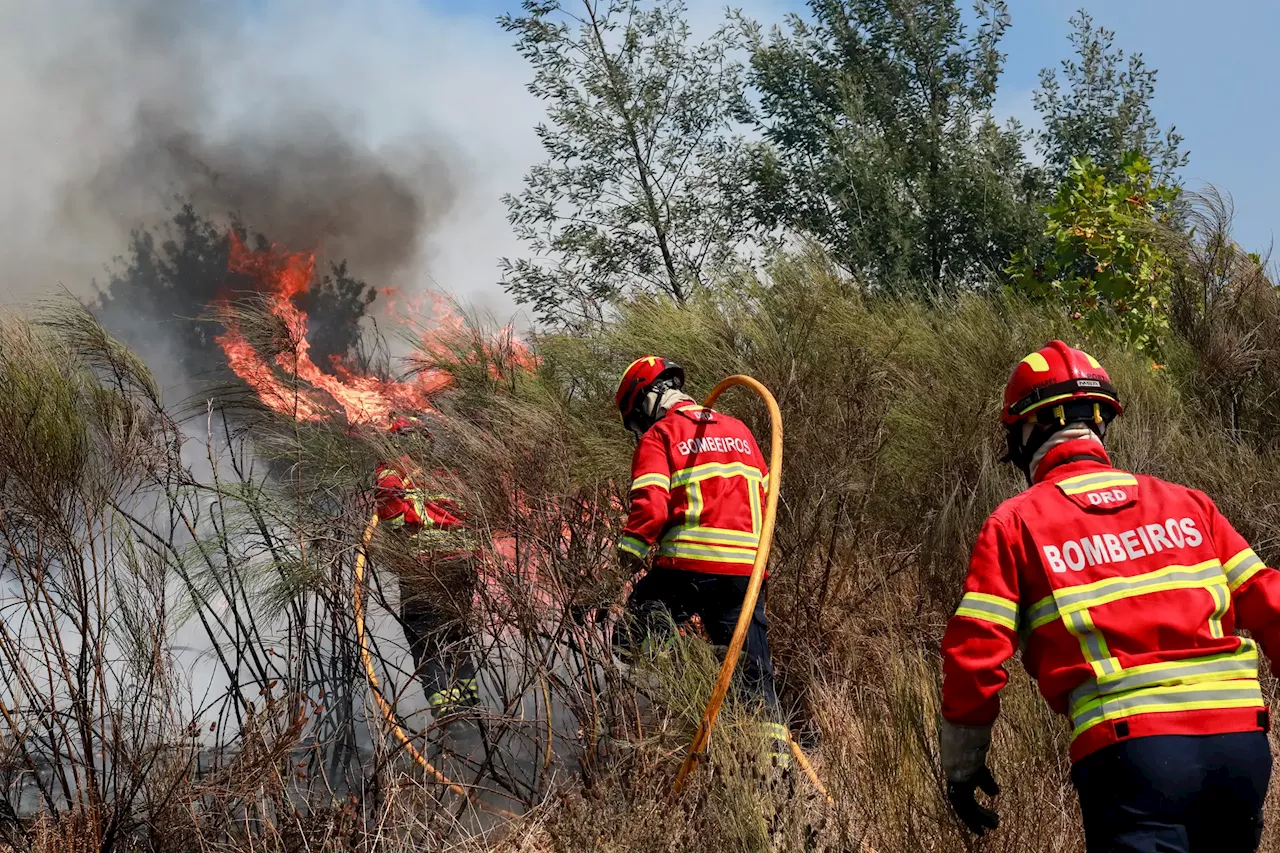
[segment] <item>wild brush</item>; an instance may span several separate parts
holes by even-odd
[[[1167,364],[1155,365],[1105,337],[1080,342],[1066,317],[1014,297],[969,295],[925,305],[861,293],[816,253],[783,259],[765,275],[741,274],[681,307],[649,301],[626,307],[597,337],[539,337],[530,358],[463,324],[452,342],[418,354],[413,367],[455,376],[431,417],[431,436],[393,447],[382,433],[324,421],[309,423],[216,398],[170,412],[143,366],[81,311],[64,306],[42,319],[0,318],[0,748],[0,773],[11,809],[0,809],[0,843],[28,849],[483,850],[936,850],[977,849],[947,807],[936,752],[940,635],[959,598],[970,546],[985,515],[1023,485],[1002,458],[997,402],[1010,365],[1054,336],[1083,344],[1109,367],[1128,409],[1108,438],[1118,465],[1203,487],[1266,559],[1280,558],[1274,385],[1275,293],[1256,285],[1256,268],[1206,237],[1186,269],[1186,300]],[[684,364],[698,396],[729,372],[761,378],[782,403],[786,432],[782,503],[769,583],[770,634],[789,720],[831,794],[822,798],[801,775],[774,772],[751,733],[749,712],[732,702],[688,791],[673,799],[669,788],[708,693],[716,656],[701,640],[681,640],[626,674],[614,662],[609,626],[629,583],[611,556],[626,499],[631,443],[610,410],[616,371],[641,352],[659,352]],[[372,466],[403,453],[469,509],[478,534],[501,545],[485,563],[471,612],[495,760],[469,766],[467,799],[445,792],[399,749],[369,702],[350,610],[355,552],[369,514]],[[992,753],[1003,825],[980,849],[1070,851],[1082,846],[1063,723],[1049,711],[1015,658]],[[377,664],[400,725],[424,745],[442,734],[427,713],[395,623],[403,558],[394,539],[378,534],[370,550]],[[729,395],[722,403],[764,438],[768,424],[754,399]],[[241,327],[286,351],[293,343],[244,314]],[[1280,849],[1272,820],[1262,849]]]

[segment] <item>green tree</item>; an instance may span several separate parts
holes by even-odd
[[[766,141],[754,149],[754,211],[764,225],[811,236],[828,248],[839,262],[871,286],[895,290],[967,286],[984,279],[1039,230],[1038,200],[1040,182],[1023,155],[1024,132],[1015,124],[998,127],[991,112],[1004,57],[997,47],[1011,20],[1004,2],[979,2],[976,30],[966,26],[955,1],[945,0],[809,0],[810,17],[790,16],[788,32],[776,27],[766,40],[755,30],[751,80],[760,91],[759,122]]]
[[[1047,212],[1048,252],[1038,256],[1032,248],[1016,254],[1008,270],[1013,287],[1036,296],[1060,300],[1077,323],[1090,333],[1106,332],[1117,328],[1126,341],[1154,357],[1160,354],[1161,337],[1168,327],[1173,262],[1167,237],[1178,192],[1160,182],[1146,158],[1130,152],[1120,163],[1121,180],[1109,180],[1106,170],[1086,157],[1074,159]]]
[[[735,117],[744,113],[743,66],[730,58],[736,39],[726,27],[704,43],[694,43],[680,0],[645,3],[638,0],[582,0],[576,3],[526,1],[521,16],[502,16],[501,26],[517,35],[517,47],[536,72],[528,90],[547,103],[549,120],[536,128],[548,159],[531,169],[520,193],[504,197],[515,233],[531,248],[533,257],[502,261],[505,289],[551,324],[582,324],[600,319],[611,300],[643,294],[659,295],[681,303],[706,282],[710,271],[729,257],[743,236],[745,219],[738,203],[741,193],[740,140],[731,133]]]
[[[1147,67],[1141,53],[1129,54],[1114,48],[1114,32],[1096,25],[1083,9],[1070,19],[1073,29],[1069,38],[1076,56],[1061,63],[1061,76],[1050,67],[1040,71],[1040,85],[1033,97],[1036,110],[1043,119],[1044,127],[1037,137],[1037,147],[1055,184],[1071,171],[1074,158],[1088,157],[1115,179],[1121,179],[1127,152],[1137,152],[1149,161],[1162,181],[1172,182],[1177,171],[1188,162],[1188,153],[1180,148],[1183,140],[1173,126],[1161,131],[1151,107],[1158,71]]]
[[[166,381],[226,379],[225,357],[215,340],[222,328],[208,321],[209,308],[220,298],[259,292],[265,283],[228,270],[228,229],[199,214],[190,204],[185,204],[167,224],[134,232],[127,257],[119,260],[91,308],[106,327],[157,364],[171,365],[162,373]],[[377,291],[364,281],[351,276],[345,261],[336,263],[293,302],[308,315],[312,359],[326,365],[332,357],[355,357],[361,345],[362,320]],[[237,221],[233,225],[251,246],[261,248],[271,245],[266,235],[250,232]]]

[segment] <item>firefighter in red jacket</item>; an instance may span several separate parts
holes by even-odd
[[[1070,753],[1089,851],[1253,851],[1261,835],[1263,803],[1271,771],[1268,718],[1257,675],[1259,647],[1273,662],[1280,653],[1280,573],[1266,567],[1205,494],[1148,476],[1113,469],[1102,443],[1110,423],[1123,409],[1107,374],[1094,358],[1057,340],[1019,363],[1005,390],[1003,413],[1010,459],[1023,471],[1031,487],[1000,506],[983,526],[972,556],[961,602],[944,635],[941,751],[951,804],[974,832],[997,827],[996,814],[976,803],[975,788],[994,796],[999,790],[985,762],[1006,674],[1003,665],[1021,644],[1024,665],[1053,709],[1069,718],[1073,731]],[[1247,629],[1254,639],[1237,637],[1236,629]]]
[[[627,602],[627,617],[614,638],[624,650],[635,647],[648,635],[671,631],[671,626],[698,616],[712,644],[728,646],[738,620],[760,539],[763,507],[768,486],[768,467],[750,430],[739,420],[700,406],[682,391],[685,377],[682,367],[668,360],[648,355],[632,363],[624,373],[615,398],[624,426],[638,439],[632,465],[630,513],[618,549],[623,563],[633,574],[648,567],[651,550],[657,549],[650,569],[635,586]],[[774,753],[781,764],[786,758],[787,729],[780,722],[772,663],[767,638],[766,587],[762,587],[745,641],[738,694],[759,707],[769,719],[764,733],[774,741]]]
[[[390,530],[403,547],[398,566],[401,603],[401,623],[430,707],[437,720],[448,722],[478,703],[476,672],[469,647],[471,637],[467,627],[476,580],[476,550],[468,531],[464,513],[450,496],[426,491],[408,456],[377,464],[375,502],[381,525]],[[425,433],[420,419],[400,416],[394,419],[390,430],[394,441]]]

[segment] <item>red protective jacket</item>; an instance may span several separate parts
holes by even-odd
[[[1162,734],[1211,734],[1266,729],[1267,717],[1257,678],[1257,644],[1234,633],[1247,628],[1273,662],[1280,651],[1280,573],[1266,567],[1205,494],[1154,478],[1115,470],[1099,443],[1080,440],[1052,449],[1039,467],[1044,474],[1033,487],[1001,505],[983,526],[973,553],[961,603],[943,639],[943,717],[960,725],[989,725],[999,712],[998,692],[1008,680],[1003,665],[1022,641],[1024,664],[1052,708],[1073,720],[1072,761],[1123,738]]]
[[[656,566],[720,574],[750,575],[760,540],[764,501],[768,486],[767,466],[753,436],[742,421],[686,401],[677,405],[643,435],[633,457],[630,513],[618,551],[645,560],[655,542],[657,546]]]
[[[465,514],[449,495],[429,493],[417,485],[407,471],[408,465],[405,461],[391,462],[379,462],[375,474],[375,504],[380,521],[385,527],[402,531],[425,547],[461,553],[472,550],[465,534],[466,529]]]

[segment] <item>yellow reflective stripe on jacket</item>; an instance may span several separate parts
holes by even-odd
[[[653,487],[657,487],[668,492],[671,490],[671,478],[666,475],[658,473],[651,473],[639,476],[633,482],[630,488],[631,491],[636,491],[644,488]]]
[[[1025,613],[1024,626],[1030,630],[1035,630],[1058,619],[1059,617],[1057,606],[1052,596],[1048,596],[1035,604]]]
[[[695,482],[688,485],[686,489],[686,508],[684,525],[689,526],[698,526],[704,505],[700,483]]]
[[[969,617],[996,624],[1016,632],[1018,621],[1018,606],[1016,602],[993,595],[976,592],[966,592],[963,597],[955,615]]]
[[[384,526],[394,529],[397,529],[404,526],[405,522],[404,513],[402,512],[395,516],[381,521]]]
[[[676,471],[672,473],[670,478],[672,487],[684,486],[715,477],[729,477],[742,476],[753,482],[763,482],[765,475],[758,469],[744,463],[707,463]]]
[[[1127,487],[1134,487],[1139,484],[1135,477],[1127,472],[1113,470],[1092,473],[1070,478],[1057,482],[1056,486],[1066,495],[1076,495],[1108,488]]]
[[[671,528],[662,538],[662,542],[675,541],[736,546],[753,550],[758,548],[760,535],[752,532],[700,526],[682,526]]]
[[[1070,698],[1071,714],[1073,718],[1082,712],[1088,704],[1098,699],[1152,687],[1222,681],[1257,679],[1257,646],[1252,640],[1242,639],[1240,649],[1228,653],[1135,666],[1085,682],[1073,691]]]
[[[1118,659],[1112,656],[1103,636],[1094,623],[1092,617],[1087,608],[1070,611],[1064,615],[1064,622],[1069,632],[1077,638],[1085,661],[1089,663],[1097,677],[1101,677],[1119,672],[1121,668]]]
[[[1087,585],[1062,588],[1032,605],[1027,612],[1024,624],[1033,631],[1059,618],[1062,612],[1098,606],[1128,597],[1172,589],[1204,588],[1219,601],[1214,589],[1227,585],[1227,578],[1216,559],[1194,566],[1172,566],[1141,575],[1110,578]]]
[[[763,512],[761,491],[756,482],[748,481],[749,503],[752,516],[752,531],[760,531],[762,527]]]
[[[1078,736],[1099,723],[1140,714],[1216,709],[1264,707],[1259,684],[1255,678],[1232,681],[1153,686],[1114,696],[1101,697],[1085,704],[1073,718],[1074,728],[1073,737]]]
[[[658,553],[659,557],[679,558],[724,563],[745,564],[750,565],[754,563],[757,551],[755,548],[748,549],[722,545],[710,545],[668,541],[664,541],[659,547]]]
[[[630,554],[642,560],[646,559],[650,550],[650,546],[638,537],[630,534],[626,534],[619,540],[618,549],[621,552]]]
[[[763,736],[774,738],[785,743],[790,741],[790,733],[788,727],[783,724],[764,721],[759,724],[759,730]]]
[[[1255,574],[1266,566],[1251,548],[1247,548],[1231,558],[1225,565],[1224,569],[1231,592],[1235,591]]]
[[[1066,587],[1055,590],[1053,596],[1056,607],[1061,612],[1098,606],[1126,598],[1161,591],[1194,588],[1206,588],[1215,584],[1225,585],[1227,579],[1218,560],[1210,560],[1193,566],[1170,566],[1141,575],[1114,577],[1083,585]]]
[[[1214,600],[1215,605],[1214,610],[1209,618],[1209,627],[1211,636],[1220,639],[1224,637],[1224,630],[1222,624],[1222,620],[1231,606],[1231,596],[1230,591],[1226,584],[1213,584],[1208,587],[1208,591]]]
[[[457,686],[437,691],[428,696],[428,701],[433,710],[438,709],[442,706],[448,706],[479,698],[475,679],[465,679],[458,682]]]

